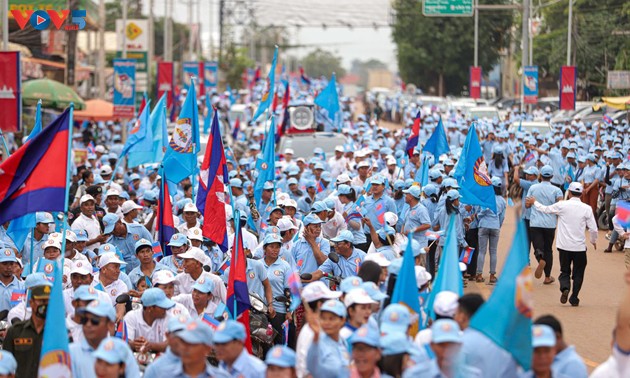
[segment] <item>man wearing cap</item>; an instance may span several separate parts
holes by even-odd
[[[405,194],[405,202],[410,206],[402,229],[402,233],[408,236],[411,233],[413,233],[413,239],[417,241],[422,249],[428,245],[427,239],[424,232],[429,229],[431,225],[431,221],[426,207],[420,202],[421,196],[421,187],[413,185],[408,189],[403,191]]]
[[[377,175],[372,177],[371,182],[371,195],[366,197],[364,208],[365,208],[367,215],[375,229],[377,231],[385,225],[384,218],[385,212],[392,212],[396,215],[397,211],[396,206],[393,200],[389,196],[385,194],[385,182],[383,176]],[[368,226],[364,226],[364,232],[369,241],[371,241],[371,236],[369,236],[369,230]]]
[[[131,347],[134,351],[153,352],[164,352],[167,346],[165,334],[166,330],[166,318],[167,310],[175,306],[175,302],[167,298],[164,292],[157,288],[150,288],[145,290],[141,297],[141,302],[143,307],[129,312],[125,315],[124,320],[127,327],[129,343]]]
[[[199,248],[193,247],[179,256],[183,261],[183,272],[177,274],[175,282],[175,294],[187,293],[191,293],[194,285],[201,278],[213,282],[212,297],[212,301],[217,305],[220,303],[225,303],[227,294],[226,288],[220,277],[214,274],[206,272],[202,267],[209,264],[207,256]]]
[[[77,235],[71,230],[66,230],[65,258],[70,261],[74,262],[79,261],[85,261],[86,263],[90,263],[87,257],[76,249]]]
[[[120,219],[112,224],[114,220],[109,218],[109,213],[104,219],[104,223],[107,223],[105,227],[104,234],[108,234],[111,233],[111,238],[107,241],[119,249],[127,265],[128,272],[129,271],[140,265],[135,255],[135,245],[138,240],[142,239],[153,240],[150,234],[144,226],[139,224],[129,224],[125,223]]]
[[[354,186],[363,187],[368,178],[368,175],[370,171],[370,166],[368,161],[362,160],[356,165],[358,175],[353,178],[350,185]]]
[[[52,286],[52,282],[48,280],[44,274],[40,273],[35,273],[28,276],[25,283],[30,292],[29,304],[32,311],[29,319],[23,321],[19,321],[10,326],[3,341],[3,348],[9,352],[12,353],[18,363],[18,367],[16,376],[21,377],[37,377],[41,353],[41,349],[48,302]]]
[[[558,216],[558,235],[556,243],[560,256],[561,273],[559,277],[561,294],[560,303],[566,303],[571,287],[571,278],[573,279],[572,296],[568,299],[572,306],[579,306],[579,300],[578,296],[583,282],[585,268],[587,263],[585,229],[589,230],[591,244],[597,249],[596,245],[598,233],[597,223],[589,206],[581,202],[580,198],[584,187],[578,182],[572,182],[568,187],[569,195],[568,200],[558,202],[549,206],[542,205],[535,196],[527,199],[528,205],[545,214],[553,214]]]
[[[326,260],[330,250],[330,245],[329,241],[321,237],[321,228],[322,220],[313,214],[308,214],[303,220],[304,228],[302,236],[296,241],[292,248],[292,253],[297,266],[300,273],[313,272]]]
[[[165,257],[159,262],[170,268],[177,273],[183,272],[183,261],[180,256],[182,254],[187,250],[189,246],[187,237],[184,234],[178,233],[172,236],[168,244],[171,249],[172,255]]]
[[[23,292],[25,289],[24,283],[15,276],[14,272],[15,266],[18,261],[12,248],[2,248],[0,251],[0,311],[6,310],[10,310],[12,306],[12,294],[15,293],[17,294]]]
[[[83,261],[72,262],[70,270],[70,287],[63,290],[64,305],[66,310],[66,313],[70,315],[74,314],[75,309],[72,303],[74,296],[74,291],[78,288],[83,285],[91,286],[93,279],[93,272],[92,265]],[[99,300],[104,301],[111,301],[109,295],[102,291],[95,290]]]
[[[335,251],[339,256],[339,263],[334,263],[329,257],[322,263],[316,271],[312,272],[312,281],[321,279],[324,275],[326,273],[343,278],[357,275],[365,257],[366,253],[354,247],[354,238],[351,232],[347,230],[343,230],[336,237],[330,240],[335,244]]]
[[[201,228],[201,225],[198,219],[199,213],[198,209],[194,203],[187,203],[183,209],[183,217],[184,223],[178,226],[178,231],[183,234],[187,234],[188,230],[194,227]]]
[[[260,378],[265,377],[266,366],[262,361],[248,353],[244,346],[246,338],[245,327],[240,323],[234,320],[229,319],[220,324],[214,334],[213,340],[216,357],[219,361],[219,369],[223,372],[232,377],[255,378]]]
[[[120,272],[121,266],[127,265],[124,261],[120,260],[115,252],[108,252],[101,255],[98,262],[99,272],[95,274],[92,285],[95,289],[100,290],[108,294],[112,305],[116,304],[115,300],[120,295],[128,292],[129,290],[128,286],[120,278],[121,270]]]
[[[80,215],[76,218],[72,224],[73,228],[83,229],[87,232],[89,240],[86,243],[86,247],[89,249],[99,248],[100,244],[107,241],[108,235],[101,235],[101,227],[97,217],[94,215],[96,202],[94,197],[88,194],[85,195],[80,198]]]
[[[121,211],[123,215],[123,221],[127,223],[139,223],[134,220],[138,217],[139,210],[143,210],[143,207],[130,200],[126,200],[121,207]]]
[[[121,218],[124,216],[120,207],[120,193],[117,189],[111,188],[106,192],[105,199],[106,212],[109,214],[115,214]],[[108,179],[103,178],[107,181]]]
[[[165,270],[171,270],[170,268],[154,260],[153,257],[152,242],[146,239],[139,239],[135,246],[136,257],[140,264],[129,273],[128,276],[134,290],[137,288],[138,282],[142,277],[146,277],[150,279],[156,271]]]
[[[24,264],[31,262],[31,254],[32,256],[32,261],[35,261],[43,256],[43,244],[48,240],[49,228],[49,224],[54,224],[54,220],[52,214],[45,212],[36,212],[36,225],[32,233],[29,232],[25,240],[21,256],[22,262]]]
[[[78,339],[74,339],[69,348],[72,366],[73,377],[95,377],[94,365],[96,360],[95,353],[101,342],[109,336],[110,331],[114,328],[115,314],[114,310],[110,303],[97,300],[92,300],[83,307],[77,309],[77,314],[79,322],[82,326],[82,336]],[[139,368],[135,358],[129,349],[125,348],[120,350],[125,354],[125,376],[130,378],[140,376]]]
[[[535,254],[538,264],[534,274],[536,278],[541,278],[543,271],[545,275],[544,284],[551,284],[556,280],[551,277],[551,270],[553,262],[553,243],[557,220],[555,215],[548,213],[544,213],[536,208],[532,208],[530,216],[530,233]],[[553,176],[553,167],[546,165],[540,169],[541,182],[531,186],[526,197],[535,197],[542,205],[547,206],[552,205],[562,199],[562,193],[560,189],[550,184],[550,181]],[[526,207],[531,208],[530,201],[526,200]]]
[[[81,317],[77,310],[86,306],[92,301],[97,300],[98,298],[97,290],[87,285],[83,285],[74,290],[71,305],[73,307],[72,312],[66,312],[66,326],[70,334],[71,340],[79,340],[83,337],[83,333],[80,321]],[[108,303],[109,299],[107,299]]]
[[[176,337],[181,340],[181,346],[179,355],[180,363],[174,366],[169,372],[175,377],[229,377],[229,375],[222,372],[216,367],[210,365],[206,358],[212,350],[213,330],[204,322],[199,319],[188,322],[183,330],[177,332]]]
[[[174,301],[183,305],[188,311],[192,318],[197,319],[203,318],[204,314],[208,314],[213,317],[217,307],[216,303],[212,301],[213,297],[212,292],[214,289],[214,282],[202,276],[193,284],[191,293],[182,293],[171,298]]]
[[[334,156],[329,159],[328,163],[331,173],[333,177],[337,177],[348,169],[348,162],[344,155],[344,147],[338,144],[335,148]]]

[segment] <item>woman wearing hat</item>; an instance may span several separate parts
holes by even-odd
[[[459,209],[460,203],[459,199],[461,196],[456,189],[450,189],[445,196],[444,206],[439,207],[435,216],[433,223],[433,231],[445,230],[444,231],[448,230],[451,217],[453,215],[453,219],[456,223],[454,228],[456,233],[457,243],[459,248],[467,248],[468,246],[464,236],[463,218]],[[439,247],[443,249],[446,237],[440,237],[438,244]],[[433,274],[432,266],[437,266],[437,264],[433,265],[433,261],[428,261],[427,264],[431,273]]]
[[[357,198],[355,189],[350,186],[345,184],[340,184],[337,189],[339,200],[343,206],[343,216],[348,228],[352,233],[355,241],[355,247],[366,252],[369,247],[365,233],[363,231],[363,225],[360,210],[355,204]]]
[[[489,283],[493,284],[497,282],[496,274],[497,254],[497,248],[500,234],[500,230],[505,217],[506,202],[502,195],[502,182],[499,177],[493,176],[491,180],[495,192],[496,208],[496,212],[488,208],[482,208],[477,214],[479,229],[478,234],[479,252],[477,258],[477,265],[476,282],[484,282],[483,272],[486,250],[488,247],[490,255],[490,274]]]

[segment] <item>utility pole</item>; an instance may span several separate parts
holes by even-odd
[[[122,27],[122,59],[126,59],[127,55],[126,38],[127,16],[128,0],[123,0],[122,5],[123,29]]]
[[[67,31],[67,43],[65,81],[65,84],[73,88],[74,88],[75,84],[76,51],[77,31]],[[69,8],[71,12],[78,8],[78,0],[69,0]],[[8,20],[8,12],[7,14],[7,22]]]
[[[2,39],[3,45],[3,49],[4,51],[8,51],[9,34],[9,30],[8,13],[9,4],[8,0],[2,0],[2,21],[3,25],[2,30],[3,37]]]
[[[571,65],[571,51],[572,33],[572,29],[573,7],[573,0],[569,0],[569,6],[567,36],[567,61],[566,65],[569,66]]]
[[[219,49],[218,56],[219,66],[220,66],[222,61],[223,43],[224,21],[224,16],[225,0],[219,0]]]
[[[106,90],[105,79],[105,27],[106,23],[105,0],[100,0],[99,3],[98,13],[99,17],[99,24],[98,37],[99,41],[97,45],[99,46],[97,60],[98,89],[98,93],[100,98],[104,98]]]
[[[478,0],[475,0],[474,7],[474,67],[478,67],[478,63],[479,35],[479,17]]]
[[[209,56],[210,60],[214,60],[215,55],[214,54],[213,33],[214,26],[213,11],[213,2],[208,2],[209,10],[208,14],[209,26]]]
[[[193,59],[193,41],[194,37],[193,32],[194,34],[193,15],[193,0],[189,0],[188,5],[188,14],[189,32],[189,36],[188,57],[191,62]]]
[[[195,49],[202,59],[203,59],[203,53],[201,39],[202,32],[201,23],[201,0],[197,0],[196,19],[197,29],[198,39],[196,42]],[[210,2],[207,3],[210,5]]]
[[[149,23],[148,27],[149,37],[149,50],[147,56],[147,84],[148,92],[150,92],[151,84],[152,65],[154,53],[154,16],[153,12],[154,0],[149,0]]]
[[[523,0],[522,27],[522,51],[521,70],[523,70],[521,77],[521,94],[520,98],[521,102],[521,112],[525,109],[524,98],[524,77],[525,79],[524,70],[525,66],[529,63],[529,29],[530,7],[530,0]]]

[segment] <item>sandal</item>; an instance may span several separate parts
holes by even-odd
[[[496,282],[498,281],[495,275],[493,274],[491,274],[489,279],[489,283],[492,284],[498,283]]]
[[[551,284],[555,282],[555,278],[550,276],[551,277],[546,278],[543,283],[543,284],[547,285]]]
[[[481,283],[485,281],[482,275],[481,274],[477,274],[476,278],[476,282]]]

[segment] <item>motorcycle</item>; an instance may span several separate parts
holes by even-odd
[[[250,313],[250,329],[252,344],[252,354],[264,360],[266,351],[270,349],[278,332],[274,330],[267,316],[268,312],[268,307],[259,296],[254,293],[249,293],[249,297],[251,306]]]

